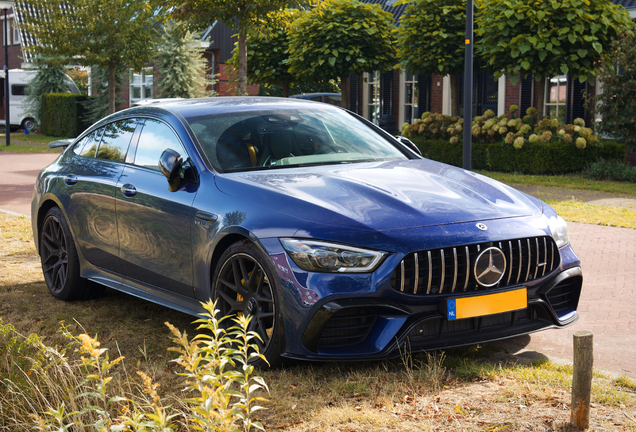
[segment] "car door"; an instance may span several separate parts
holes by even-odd
[[[108,124],[88,134],[70,150],[75,154],[65,169],[62,180],[64,184],[66,199],[65,208],[78,245],[87,260],[95,266],[119,273],[119,246],[117,238],[116,207],[117,183],[122,172],[128,148],[137,124],[135,120],[125,119]]]
[[[123,276],[157,287],[175,292],[182,295],[193,296],[192,279],[192,255],[191,238],[192,204],[199,186],[191,182],[182,182],[182,188],[170,193],[167,179],[159,170],[159,160],[162,153],[169,148],[181,154],[184,161],[188,161],[188,155],[183,145],[172,128],[162,121],[148,118],[144,122],[137,142],[134,161],[126,165],[118,183],[117,206],[118,235],[120,247],[120,263]]]

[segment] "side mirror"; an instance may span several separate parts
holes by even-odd
[[[179,153],[169,148],[162,153],[159,161],[159,165],[161,173],[168,179],[169,189],[172,193],[179,189],[181,181],[181,171],[183,164],[183,158]]]
[[[399,136],[395,137],[398,141],[413,151],[421,156],[422,156],[422,154],[418,147],[409,139],[403,136]]]

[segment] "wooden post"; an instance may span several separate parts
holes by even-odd
[[[573,373],[571,411],[571,424],[578,429],[589,429],[589,419],[591,388],[593,365],[593,334],[589,331],[579,331],[574,333]]]

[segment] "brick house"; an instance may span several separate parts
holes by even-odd
[[[418,75],[402,70],[378,71],[351,76],[349,89],[350,99],[349,109],[380,125],[390,132],[396,132],[403,123],[411,123],[424,112],[428,111],[446,114],[451,113],[450,78],[439,75]],[[511,83],[509,77],[503,76],[496,82],[489,72],[475,72],[474,77],[473,104],[473,115],[480,115],[488,109],[492,109],[498,115],[507,113],[511,105],[518,105],[523,114],[528,107],[536,105],[535,82],[532,76],[519,80],[515,86]],[[547,112],[560,117],[567,123],[578,117],[585,118],[588,123],[594,120],[584,104],[583,91],[592,96],[601,91],[599,83],[581,83],[575,78],[569,75],[547,78],[545,102]],[[359,0],[365,3],[378,4],[386,11],[392,13],[397,24],[407,5],[394,6],[395,0]],[[636,18],[636,0],[612,0],[626,8],[632,18]],[[463,77],[460,77],[459,94],[460,116],[464,113],[463,100]]]
[[[215,91],[219,96],[229,96],[235,94],[236,89],[232,79],[233,69],[227,62],[231,57],[237,33],[221,22],[215,22],[200,34],[200,46],[204,49],[203,53],[209,72],[217,76],[217,81],[210,89]],[[150,63],[140,71],[128,70],[128,74],[118,93],[118,97],[122,100],[122,108],[127,108],[133,103],[140,100],[158,98],[162,97],[158,84],[160,80],[159,72],[154,64]],[[29,69],[34,56],[23,48],[37,44],[36,40],[26,32],[19,29],[19,24],[25,19],[19,7],[15,16],[12,8],[8,12],[7,19],[9,23],[9,65],[11,69],[20,68]],[[258,94],[258,85],[252,85],[247,88],[248,94]],[[4,32],[0,37],[4,44]],[[13,25],[14,17],[18,26]],[[4,24],[4,16],[0,15],[2,21]]]

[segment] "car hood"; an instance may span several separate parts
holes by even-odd
[[[222,191],[237,198],[251,201],[272,211],[288,214],[309,222],[358,229],[369,229],[378,231],[526,216],[541,213],[543,209],[526,195],[496,181],[475,173],[425,159],[403,161],[363,163],[290,168],[222,174],[216,176],[217,187]]]

